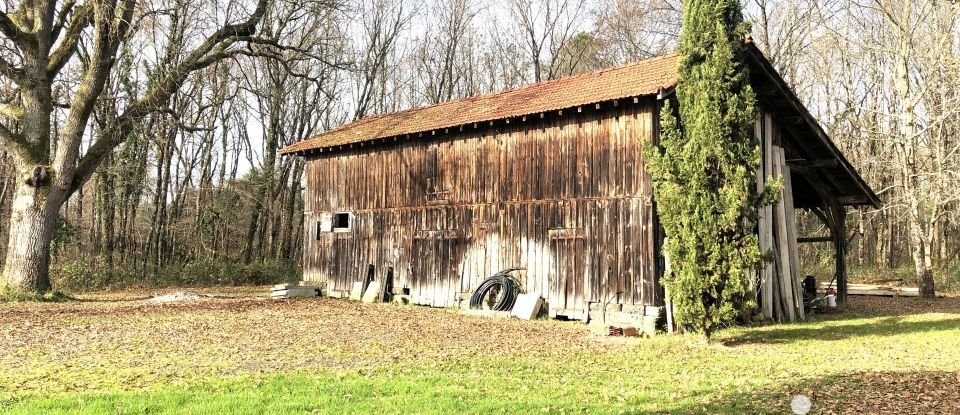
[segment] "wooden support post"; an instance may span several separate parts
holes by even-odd
[[[841,206],[833,206],[835,223],[833,232],[835,249],[836,254],[835,261],[837,288],[837,300],[839,308],[845,308],[847,304],[848,282],[846,266],[846,228],[845,226],[846,212],[845,208]]]

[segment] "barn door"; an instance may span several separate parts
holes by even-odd
[[[460,217],[455,209],[438,208],[430,209],[425,213],[427,218],[422,228],[415,233],[412,245],[413,255],[411,262],[412,276],[411,299],[414,303],[439,307],[447,307],[456,305],[456,298],[461,287],[460,265],[465,246],[464,233],[458,223]]]
[[[438,261],[441,241],[428,237],[424,231],[419,231],[413,241],[412,273],[413,281],[413,287],[411,287],[411,297],[412,303],[426,305],[434,305],[436,295],[435,290],[439,272],[440,272]]]
[[[556,229],[555,237],[550,240],[553,263],[553,269],[550,287],[549,303],[551,308],[556,314],[578,319],[582,318],[584,310],[584,295],[585,279],[583,271],[584,255],[586,247],[584,239],[576,236],[578,230],[570,228],[565,229]]]
[[[551,259],[551,268],[549,274],[549,292],[548,301],[551,315],[562,315],[569,318],[582,319],[586,317],[586,297],[587,277],[585,259],[587,248],[584,230],[578,218],[576,202],[561,202],[557,207],[554,217],[553,226],[548,231],[548,240],[550,245]]]

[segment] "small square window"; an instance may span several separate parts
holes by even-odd
[[[346,212],[341,212],[333,214],[333,232],[342,231],[346,231],[350,230],[351,224],[351,217],[350,213]]]

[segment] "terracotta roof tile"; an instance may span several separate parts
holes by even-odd
[[[365,118],[341,126],[312,138],[298,142],[281,149],[283,154],[296,153],[308,150],[349,144],[476,123],[563,109],[617,99],[656,94],[662,89],[674,86],[678,78],[676,55],[666,55],[622,66],[563,78],[531,85],[508,91],[477,96],[414,109]]]

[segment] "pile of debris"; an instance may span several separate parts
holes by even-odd
[[[612,326],[608,326],[607,335],[610,336],[622,336],[629,337],[638,336],[639,334],[638,330],[635,327],[629,326],[622,327],[610,325]]]
[[[210,296],[205,296],[198,294],[190,292],[177,292],[163,295],[156,295],[146,301],[154,303],[170,303],[186,301],[196,301]]]

